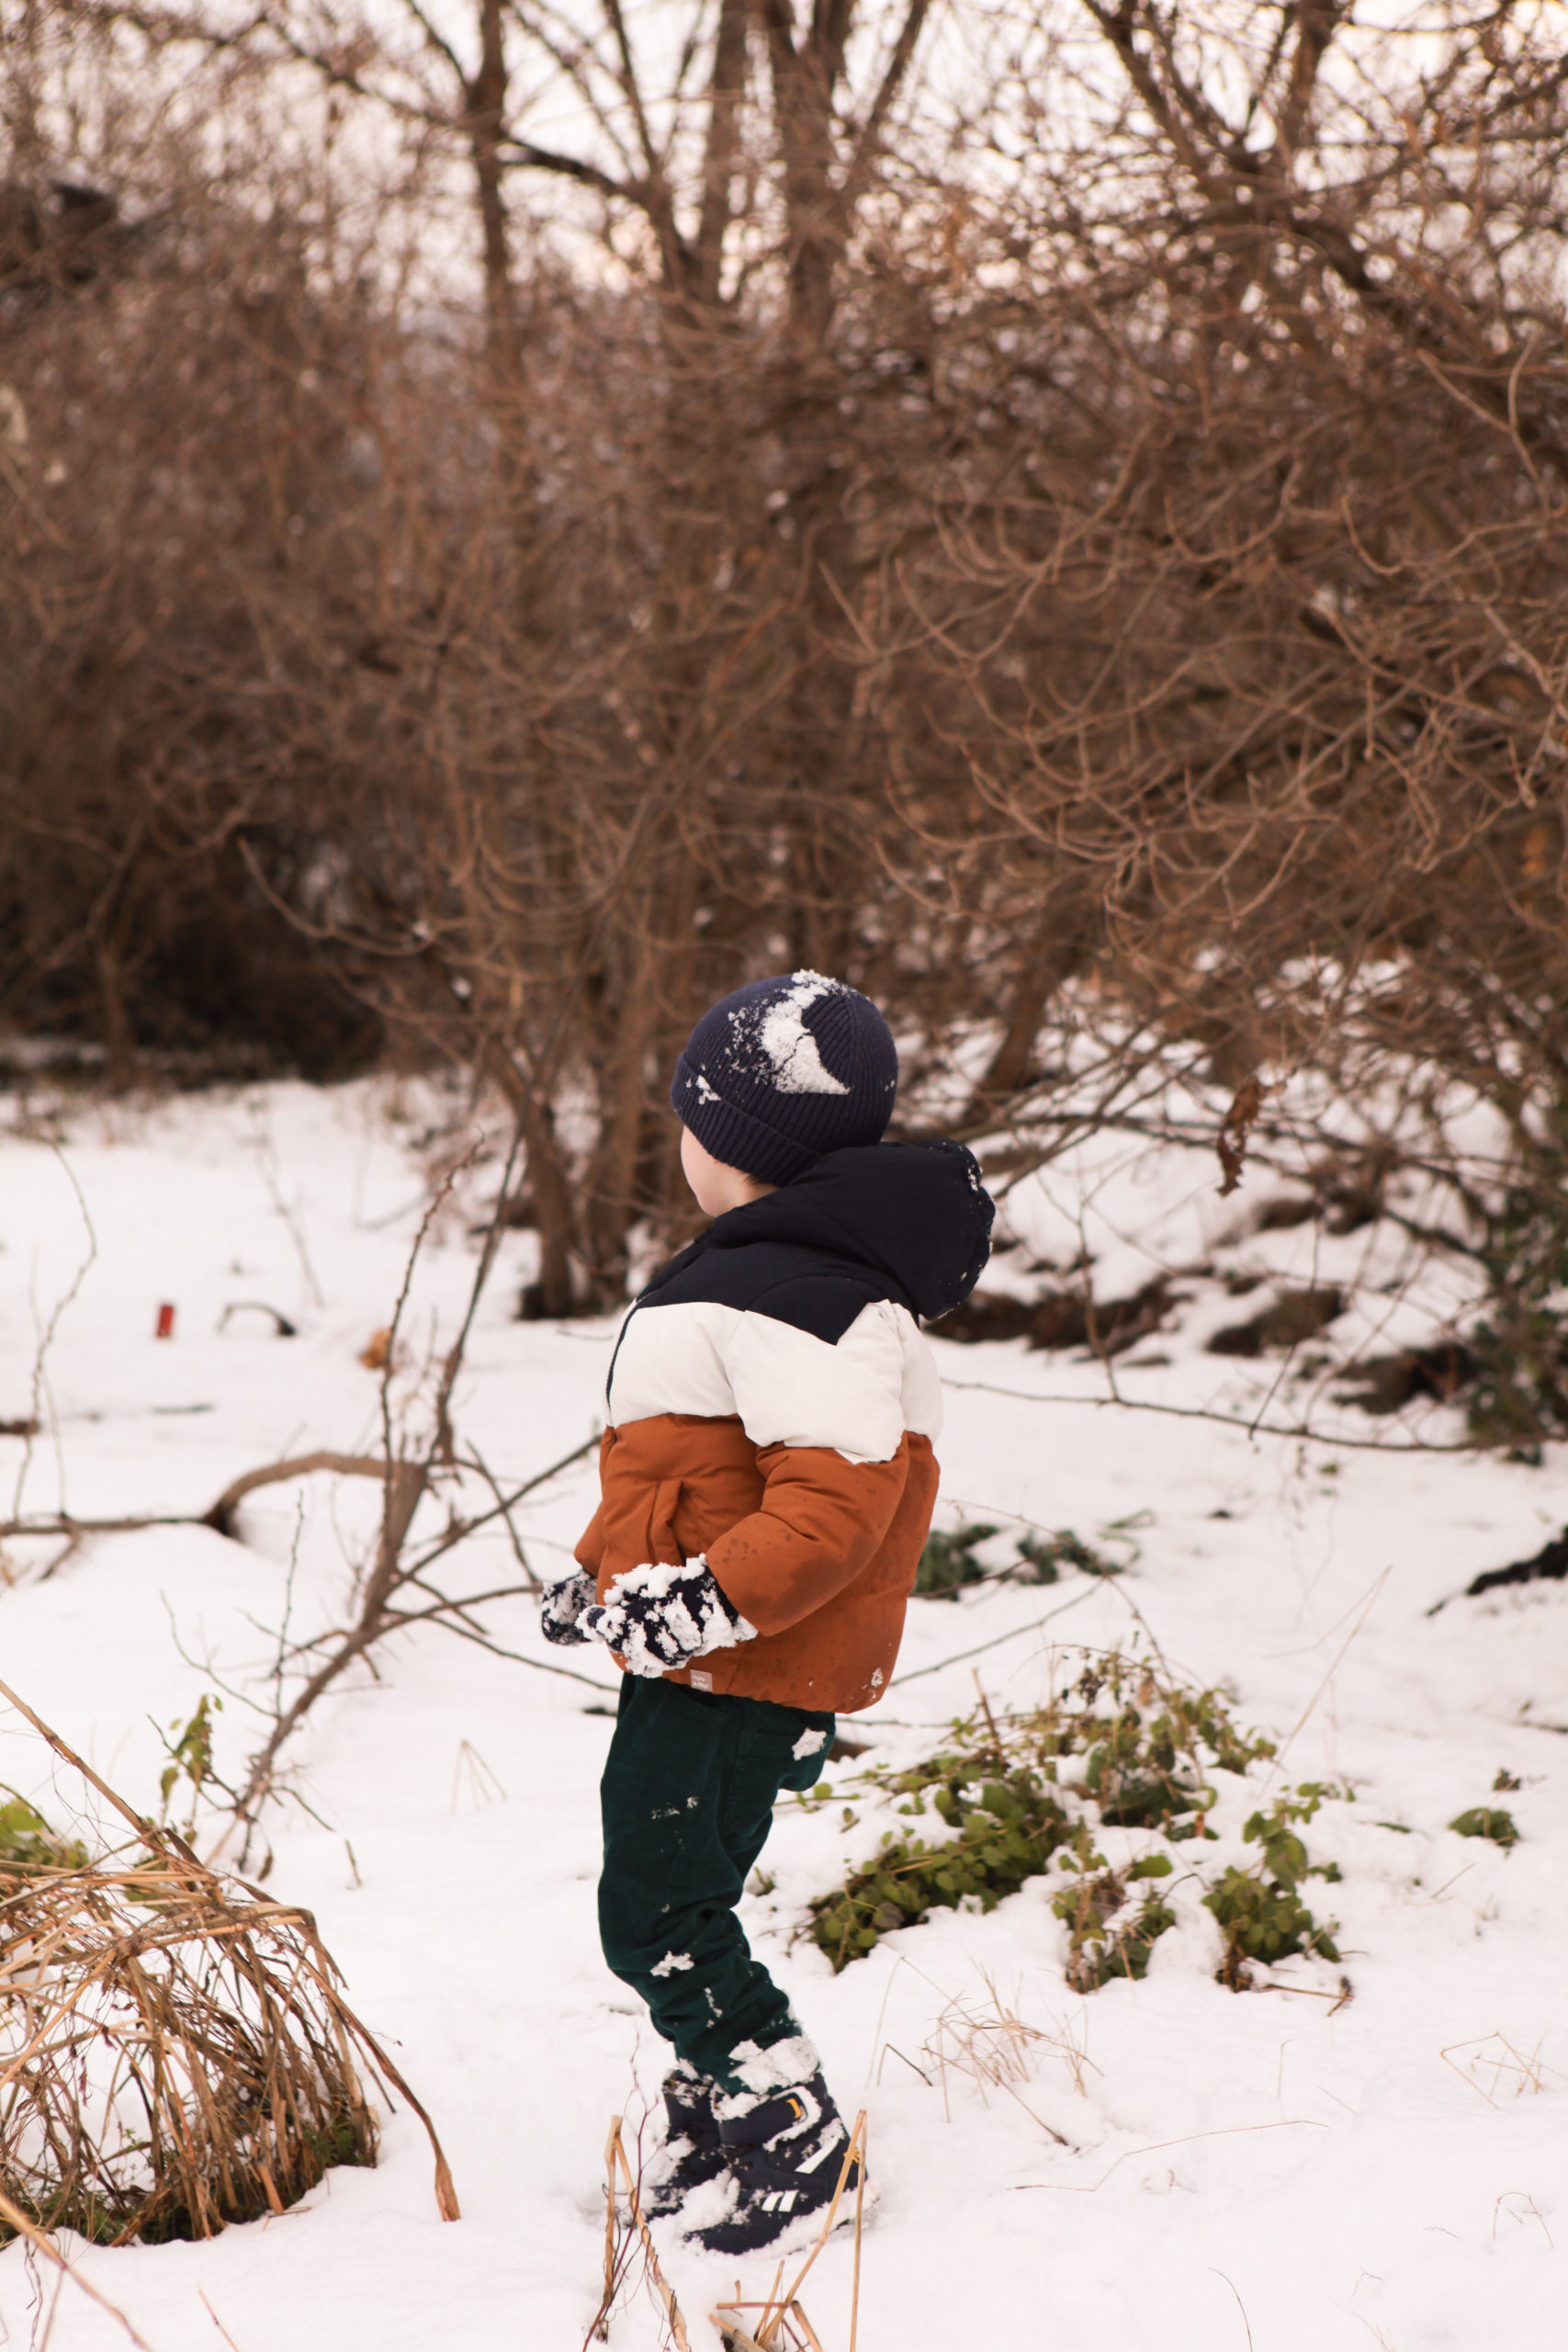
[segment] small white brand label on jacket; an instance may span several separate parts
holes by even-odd
[[[713,1676],[708,1672],[694,1669],[690,1673],[689,1679],[691,1687],[698,1690],[711,1693],[713,1689]]]

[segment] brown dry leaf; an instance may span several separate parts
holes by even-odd
[[[1223,1198],[1239,1187],[1249,1133],[1261,1110],[1265,1091],[1258,1078],[1253,1074],[1239,1087],[1224,1117],[1216,1142],[1224,1180],[1219,1189]]]
[[[390,1327],[382,1327],[373,1332],[358,1357],[360,1363],[370,1372],[380,1372],[386,1368],[393,1337]]]

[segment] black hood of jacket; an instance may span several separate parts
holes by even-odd
[[[791,1245],[876,1270],[921,1320],[933,1321],[953,1309],[971,1293],[988,1260],[995,1205],[981,1183],[978,1164],[967,1148],[949,1138],[923,1142],[852,1147],[825,1154],[791,1182],[718,1218],[702,1239],[708,1250],[729,1250],[761,1243]]]

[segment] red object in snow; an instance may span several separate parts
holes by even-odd
[[[175,1304],[165,1302],[159,1305],[156,1317],[155,1336],[158,1340],[170,1340],[174,1334],[175,1313]]]

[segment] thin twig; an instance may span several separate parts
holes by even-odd
[[[1285,1754],[1309,1719],[1366,1622],[1393,1570],[1392,1562],[1380,1574],[1369,1589],[1364,1605],[1314,1694],[1291,1731],[1280,1744],[1275,1762],[1281,1765]]]
[[[70,1184],[87,1235],[87,1251],[66,1289],[56,1302],[39,1335],[32,1370],[30,1407],[24,1428],[24,1452],[19,1464],[12,1502],[13,1519],[20,1513],[22,1498],[32,1460],[35,1441],[44,1423],[43,1407],[48,1385],[48,1358],[62,1320],[76,1298],[97,1256],[98,1245],[95,1227],[78,1180],[59,1143],[49,1145]],[[64,1491],[63,1459],[59,1460],[61,1494]],[[54,1433],[58,1449],[58,1430]]]
[[[218,2331],[232,2352],[239,2352],[239,2348],[234,2340],[217,2315],[204,2290],[198,2290],[198,2296]]]
[[[1327,1446],[1335,1450],[1358,1450],[1388,1455],[1450,1453],[1474,1455],[1474,1442],[1430,1442],[1414,1438],[1395,1444],[1319,1430],[1303,1424],[1281,1425],[1261,1422],[1206,1408],[1184,1407],[1132,1397],[1124,1395],[1084,1396],[1050,1392],[1021,1391],[987,1382],[952,1380],[943,1375],[942,1387],[956,1392],[983,1393],[1032,1404],[1082,1407],[1148,1413],[1240,1429],[1249,1436],[1267,1435]]]
[[[1239,2292],[1226,2275],[1211,2265],[1213,2275],[1218,2276],[1229,2289],[1235,2300],[1243,2320],[1249,2352],[1253,2352],[1253,2338],[1248,2318]]]

